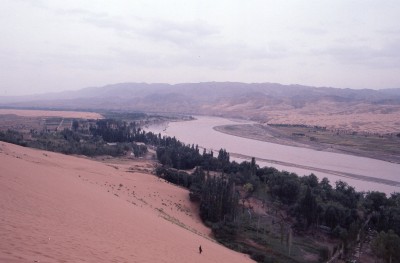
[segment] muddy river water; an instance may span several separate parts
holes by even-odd
[[[259,166],[272,166],[280,170],[285,170],[289,172],[294,172],[301,176],[313,173],[319,178],[327,177],[333,186],[336,181],[341,180],[346,182],[350,185],[355,187],[359,191],[380,191],[388,194],[400,191],[400,164],[392,163],[374,159],[343,154],[313,150],[313,149],[289,146],[249,139],[226,134],[214,130],[213,127],[223,125],[245,123],[251,122],[237,121],[214,117],[205,117],[201,116],[192,121],[175,122],[171,122],[165,125],[153,126],[148,127],[147,130],[164,135],[174,137],[187,144],[197,144],[201,147],[216,152],[222,148],[226,149],[231,155],[233,159],[239,161],[248,160],[252,157],[255,157]]]

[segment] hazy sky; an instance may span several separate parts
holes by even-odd
[[[400,0],[373,1],[365,0],[222,0],[181,1],[153,0],[2,0],[0,11],[0,95],[16,95],[70,90],[122,82],[164,82],[169,83],[215,81],[266,82],[345,88],[400,88]]]

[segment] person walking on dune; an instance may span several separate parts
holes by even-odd
[[[199,252],[201,255],[202,251],[202,248],[200,244],[199,248]]]

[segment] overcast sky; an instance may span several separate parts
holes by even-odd
[[[373,1],[365,0],[222,0],[181,1],[153,0],[2,0],[0,11],[0,96],[62,91],[122,82],[174,83],[216,81],[265,82],[346,88],[370,88],[375,89],[400,87],[400,0]]]

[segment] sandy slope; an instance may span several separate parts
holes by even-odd
[[[330,129],[338,129],[362,132],[378,133],[382,134],[391,133],[398,133],[400,126],[400,105],[376,105],[365,103],[354,104],[342,103],[322,100],[320,101],[307,103],[302,107],[297,108],[287,104],[267,105],[258,107],[251,101],[241,104],[221,104],[204,107],[204,113],[207,115],[228,116],[237,118],[250,119],[258,122],[272,124],[303,124],[311,126],[324,126]]]
[[[208,238],[209,230],[200,223],[195,207],[189,202],[187,191],[138,170],[150,168],[151,163],[107,163],[26,148],[0,142],[0,262],[225,262],[250,262],[247,256],[226,249]],[[200,243],[204,249],[202,254],[197,253]]]

